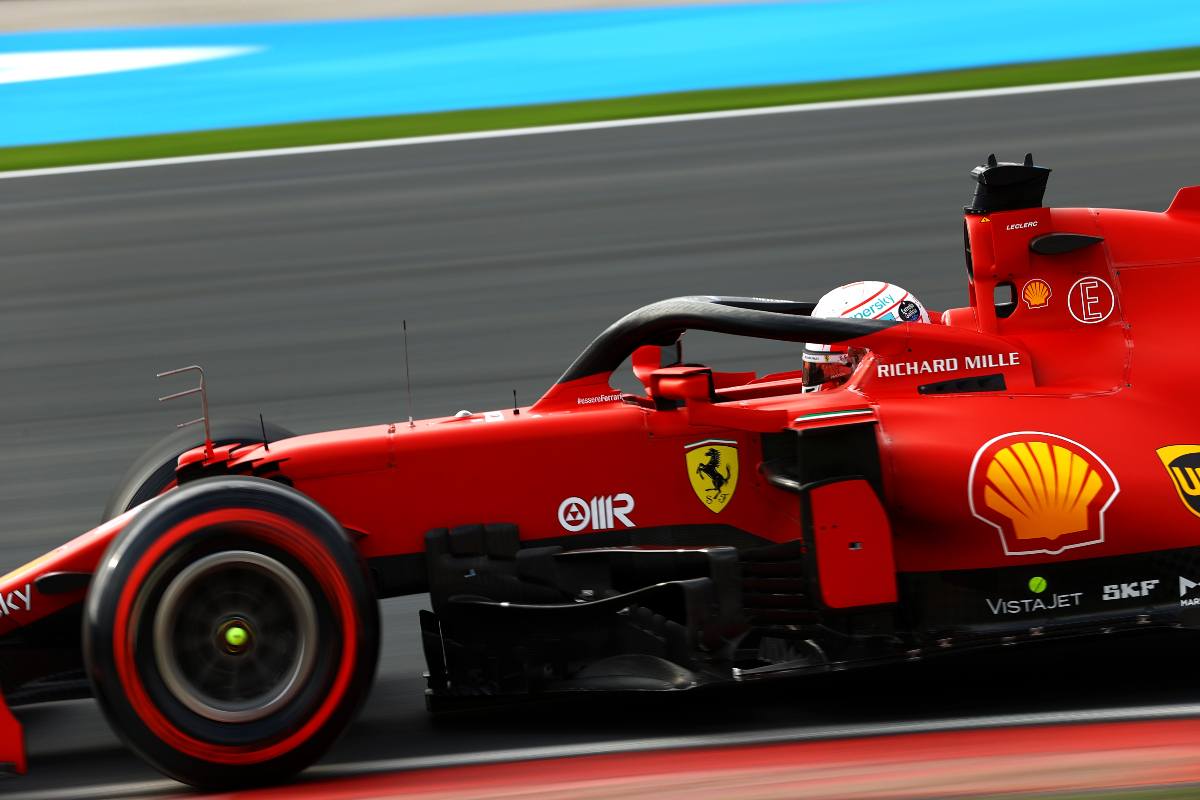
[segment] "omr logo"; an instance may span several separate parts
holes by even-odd
[[[558,521],[563,528],[570,532],[580,532],[590,527],[594,531],[610,530],[616,528],[617,521],[627,528],[636,527],[628,515],[633,511],[636,502],[629,493],[620,493],[615,495],[592,497],[589,501],[579,497],[569,497],[562,501],[558,509]]]

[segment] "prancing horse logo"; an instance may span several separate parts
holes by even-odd
[[[721,453],[715,448],[710,448],[703,453],[708,460],[697,467],[695,471],[697,475],[707,477],[712,484],[712,488],[705,490],[710,495],[720,494],[722,488],[729,480],[731,476],[730,468],[726,466],[724,476],[720,472]]]
[[[731,499],[736,489],[738,474],[738,454],[736,441],[712,439],[693,443],[685,446],[687,466],[692,487],[698,498],[715,513],[720,513]]]

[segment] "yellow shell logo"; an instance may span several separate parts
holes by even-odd
[[[1052,294],[1052,290],[1049,284],[1043,279],[1037,278],[1031,280],[1026,283],[1022,291],[1022,298],[1030,309],[1041,308],[1046,307]]]
[[[970,501],[973,515],[999,530],[1006,554],[1059,553],[1065,549],[1103,542],[1103,515],[1119,491],[1116,477],[1101,459],[1081,444],[1057,435],[1037,432],[1020,432],[1001,436],[984,445],[976,454],[970,477]]]
[[[998,451],[989,463],[986,471],[987,483],[984,489],[985,505],[1012,521],[1017,539],[1056,539],[1065,534],[1086,530],[1088,522],[1088,508],[1102,487],[1103,482],[1095,469],[1089,466],[1086,460],[1062,446],[1033,441],[1015,443]]]

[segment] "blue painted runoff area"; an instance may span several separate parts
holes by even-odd
[[[692,90],[867,77],[1200,45],[1200,0],[1009,0],[1001,5],[958,0],[820,0],[807,2],[550,12],[370,20],[42,32],[0,35],[0,146],[56,142],[294,122],[582,100]],[[184,53],[184,63],[147,67],[138,60],[147,47]],[[66,77],[45,78],[46,60]],[[201,60],[187,60],[193,52],[210,53]]]

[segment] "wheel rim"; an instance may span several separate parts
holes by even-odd
[[[300,690],[314,668],[318,625],[316,608],[304,583],[286,566],[274,558],[252,551],[222,551],[205,557],[189,565],[171,580],[161,597],[154,618],[154,642],[156,665],[169,692],[192,712],[214,721],[237,723],[262,719],[282,707]]]

